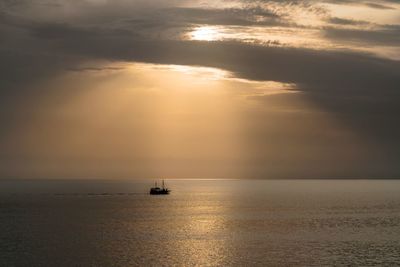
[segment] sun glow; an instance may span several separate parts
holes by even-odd
[[[229,78],[234,75],[227,71],[220,69],[208,67],[193,66],[175,65],[158,65],[144,64],[140,64],[143,68],[147,67],[149,69],[157,69],[161,71],[167,71],[180,73],[192,78],[195,78],[205,80],[215,80],[213,81],[224,80]],[[137,65],[139,64],[134,64]]]
[[[195,30],[190,33],[190,39],[194,40],[205,41],[215,41],[219,39],[218,34],[219,36],[219,32],[217,28],[216,27],[204,26],[200,26],[202,27],[197,27]]]

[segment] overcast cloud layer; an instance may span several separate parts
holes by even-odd
[[[400,178],[400,127],[398,122],[400,95],[400,0],[371,1],[334,0],[328,1],[189,1],[109,1],[105,0],[57,1],[0,0],[0,122],[2,126],[0,130],[1,155],[3,176],[14,176],[9,163],[18,164],[25,155],[14,156],[10,143],[14,134],[26,123],[32,110],[34,95],[47,94],[48,88],[36,86],[58,75],[72,71],[84,73],[89,70],[81,67],[86,62],[135,62],[212,67],[228,71],[236,77],[252,81],[271,81],[294,85],[291,89],[322,112],[328,113],[347,128],[379,148],[381,154],[354,162],[354,169],[343,167],[342,173],[338,170],[338,178],[354,176],[364,178]],[[265,173],[262,152],[249,149],[248,154],[258,155],[250,158],[243,176],[264,177]],[[248,98],[260,104],[268,106],[272,99],[280,97],[260,94]],[[291,177],[296,176],[296,169],[285,172],[283,167],[271,173],[276,176]],[[252,132],[254,149],[265,139]],[[261,133],[265,130],[262,118],[256,122],[255,132]],[[203,27],[208,30],[213,39],[194,33]],[[328,164],[331,168],[326,172],[309,173],[314,176],[320,175],[329,176],[336,167]],[[307,177],[312,166],[302,169],[301,177]],[[338,160],[347,151],[341,151],[336,154]],[[296,95],[285,95],[285,103]],[[90,66],[91,70],[103,66]],[[321,146],[331,146],[322,141]]]

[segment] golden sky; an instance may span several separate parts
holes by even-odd
[[[0,45],[0,56],[4,59],[0,65],[1,85],[0,177],[9,178],[348,178],[390,178],[399,174],[400,144],[396,137],[400,130],[395,124],[400,96],[396,89],[400,80],[400,4],[395,1],[172,1],[38,1],[1,2],[0,34],[5,37]]]

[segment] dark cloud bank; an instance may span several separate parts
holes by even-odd
[[[196,65],[221,68],[233,72],[236,76],[252,80],[285,82],[296,84],[299,91],[318,107],[330,113],[360,134],[380,144],[386,152],[386,158],[380,158],[370,164],[379,165],[379,173],[357,172],[365,177],[377,178],[381,177],[400,178],[400,125],[397,120],[400,113],[400,62],[375,56],[370,54],[347,51],[315,50],[304,48],[270,47],[233,42],[207,42],[176,40],[157,38],[157,33],[174,24],[180,26],[188,24],[187,17],[194,17],[192,23],[202,23],[208,15],[212,23],[250,25],[243,12],[239,10],[220,11],[222,10],[206,11],[202,9],[164,9],[153,11],[153,16],[146,19],[142,17],[122,20],[118,18],[104,18],[103,22],[90,23],[66,21],[38,20],[17,15],[9,11],[10,6],[18,2],[3,1],[3,9],[0,13],[0,74],[1,114],[0,119],[3,126],[0,135],[5,137],[8,128],[24,119],[24,106],[30,94],[34,94],[27,85],[66,70],[80,71],[75,67],[78,63],[90,59],[117,61],[133,61],[164,64]],[[373,32],[354,30],[326,29],[327,38],[356,39],[395,46],[400,43],[396,28],[382,32]],[[252,10],[260,15],[268,17],[267,22],[275,24],[281,21],[277,15],[268,11]],[[182,15],[175,21],[163,21],[171,14],[165,14],[166,10],[175,16]],[[346,20],[334,19],[333,23],[346,24],[352,23]],[[109,22],[114,19],[120,21],[119,27]],[[262,103],[268,96],[260,96],[256,99]],[[373,4],[374,8],[384,8],[383,4]],[[8,157],[3,151],[2,158]],[[333,1],[343,3],[348,1]]]

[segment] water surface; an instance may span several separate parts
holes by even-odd
[[[168,180],[168,185],[173,191],[169,196],[150,196],[147,192],[153,181],[0,181],[0,266],[125,266],[129,265],[148,266],[218,266],[241,265],[270,266],[373,265],[400,265],[400,181],[390,180]]]

